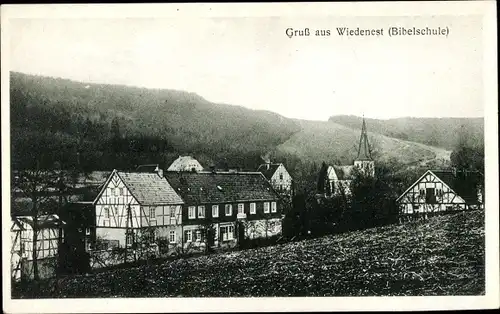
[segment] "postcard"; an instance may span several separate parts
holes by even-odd
[[[433,2],[253,3],[2,5],[2,175],[3,303],[5,313],[190,312],[247,312],[486,309],[499,307],[497,59],[496,18],[493,1]]]

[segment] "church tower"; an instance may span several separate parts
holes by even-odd
[[[374,161],[371,156],[371,152],[368,140],[366,125],[364,117],[363,116],[361,135],[358,149],[358,153],[357,157],[354,162],[354,166],[361,170],[367,175],[374,177],[375,173],[375,166]]]

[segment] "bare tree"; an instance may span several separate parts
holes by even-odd
[[[12,182],[12,199],[13,203],[23,198],[28,199],[31,205],[27,213],[33,221],[32,250],[33,272],[33,279],[39,280],[38,261],[38,248],[37,248],[39,228],[39,221],[41,216],[50,212],[50,207],[55,205],[54,197],[57,192],[57,188],[58,174],[52,170],[41,170],[37,162],[35,169],[14,171],[11,178]]]

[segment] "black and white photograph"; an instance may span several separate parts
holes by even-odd
[[[408,309],[482,309],[498,307],[498,122],[495,1],[452,2],[234,4],[2,5],[2,236],[4,308],[5,313],[122,312],[274,311]]]

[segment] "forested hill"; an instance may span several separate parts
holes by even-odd
[[[67,165],[79,164],[92,169],[131,168],[140,163],[160,163],[165,166],[180,154],[194,154],[205,166],[225,160],[242,167],[253,168],[261,162],[260,156],[290,138],[300,128],[294,121],[268,111],[256,111],[237,106],[212,103],[195,94],[182,91],[150,89],[113,85],[82,83],[63,79],[29,75],[11,72],[10,83],[11,100],[10,109],[12,160],[15,167],[32,164],[35,160],[43,165],[51,165],[55,160]]]
[[[451,150],[455,148],[459,140],[467,139],[472,146],[482,146],[484,141],[484,118],[421,118],[405,117],[385,120],[365,118],[368,127],[368,131],[407,141],[412,141]],[[338,124],[352,128],[357,129],[361,127],[361,117],[342,115],[329,117],[329,121]]]

